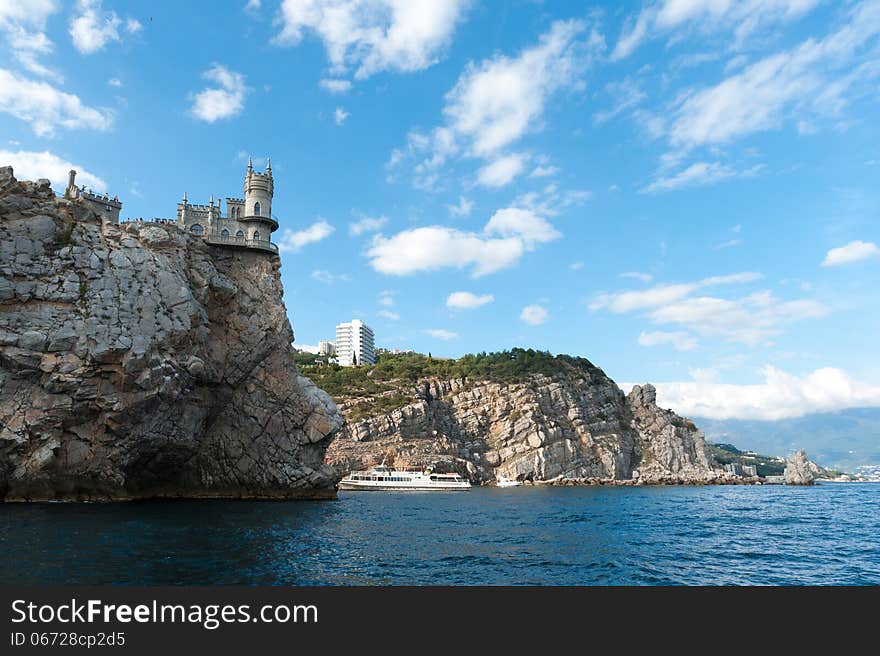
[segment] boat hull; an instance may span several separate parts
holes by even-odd
[[[352,481],[344,480],[339,483],[339,490],[352,491],[356,490],[359,491],[462,491],[470,489],[472,486],[468,483],[444,483],[432,485],[418,483],[412,485],[408,485],[401,483],[390,484],[376,481]]]

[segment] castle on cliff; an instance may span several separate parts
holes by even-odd
[[[216,204],[212,194],[208,205],[190,204],[185,192],[182,201],[177,204],[176,219],[167,221],[213,245],[234,248],[255,249],[276,254],[279,248],[271,242],[271,233],[278,229],[278,223],[271,213],[274,185],[271,164],[268,158],[265,173],[255,172],[250,158],[244,180],[244,199],[226,197],[226,216],[222,214],[222,201],[218,198]],[[80,199],[88,204],[101,216],[104,223],[118,223],[122,204],[117,197],[110,198],[108,194],[95,194],[84,186],[78,188],[75,183],[76,171],[72,169],[64,196],[69,199]]]

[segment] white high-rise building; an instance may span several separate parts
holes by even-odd
[[[371,328],[362,321],[355,319],[349,322],[338,324],[336,328],[336,350],[338,365],[343,366],[351,366],[375,363],[374,342],[374,334]]]

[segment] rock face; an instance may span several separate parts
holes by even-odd
[[[787,458],[784,474],[785,483],[789,485],[813,485],[815,480],[814,465],[809,460],[806,452],[802,448]]]
[[[10,168],[0,168],[0,497],[7,499],[186,497],[322,497],[335,495],[336,472],[323,463],[326,447],[343,421],[332,400],[299,373],[292,360],[292,331],[283,305],[278,260],[264,254],[213,247],[171,225],[139,222],[102,226],[99,216],[80,202],[56,198],[47,181],[17,182]]]
[[[679,483],[733,482],[714,463],[701,432],[691,422],[656,406],[654,386],[635,386],[627,397],[601,370],[593,366],[577,367],[566,364],[558,376],[532,375],[528,382],[507,385],[486,381],[425,379],[412,390],[413,402],[402,408],[347,424],[328,449],[328,461],[343,473],[366,467],[385,459],[396,466],[432,466],[439,471],[457,471],[475,482],[489,483],[501,475],[525,481]]]

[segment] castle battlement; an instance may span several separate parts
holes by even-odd
[[[101,217],[103,223],[118,223],[122,204],[116,195],[112,199],[108,193],[100,194],[95,193],[84,185],[78,188],[75,183],[77,171],[72,169],[69,173],[69,181],[64,193],[64,197],[70,200],[80,199],[90,205]]]
[[[208,243],[219,247],[255,249],[274,254],[278,253],[278,247],[271,243],[271,233],[279,227],[271,215],[271,206],[274,189],[271,165],[267,159],[267,167],[264,173],[255,172],[249,160],[244,182],[244,198],[227,197],[227,214],[222,216],[221,199],[214,203],[213,195],[209,204],[189,204],[186,193],[177,205],[177,225],[182,229],[201,238]]]

